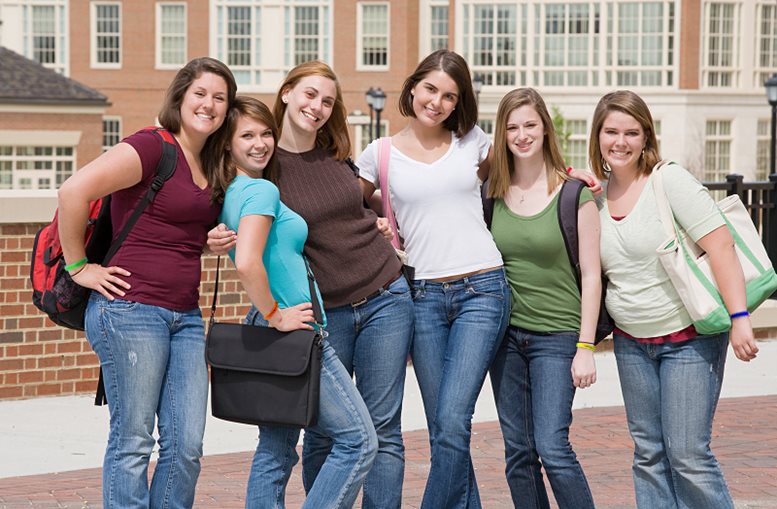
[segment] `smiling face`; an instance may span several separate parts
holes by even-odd
[[[234,134],[231,139],[229,148],[231,157],[236,166],[236,173],[254,178],[259,177],[271,159],[275,146],[272,129],[262,122],[242,114],[237,121]]]
[[[539,114],[532,105],[527,104],[513,110],[508,116],[505,128],[506,142],[508,148],[515,158],[522,160],[527,160],[539,157],[543,157],[543,147],[545,132],[544,124]]]
[[[412,89],[412,104],[415,117],[421,124],[430,127],[441,126],[454,110],[458,102],[459,94],[459,89],[454,80],[443,71],[435,70],[425,75]]]
[[[634,117],[620,111],[612,111],[606,116],[599,134],[599,145],[602,156],[613,171],[617,171],[621,169],[636,170],[643,150],[646,144],[646,138],[645,133],[640,124]]]
[[[282,93],[282,99],[287,105],[283,118],[283,125],[284,131],[288,128],[299,134],[306,133],[315,137],[316,132],[323,127],[330,117],[336,101],[337,91],[334,81],[322,76],[312,75],[303,77],[291,88]]]
[[[221,126],[225,119],[228,107],[228,97],[227,84],[222,77],[212,73],[205,72],[195,79],[187,89],[185,93],[180,107],[181,125],[184,130],[208,136],[216,131]]]

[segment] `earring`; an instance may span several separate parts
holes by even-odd
[[[282,97],[282,102],[285,104],[289,103],[288,102],[288,101],[287,97],[283,96],[285,97]]]

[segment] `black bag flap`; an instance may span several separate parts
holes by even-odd
[[[313,350],[318,340],[318,333],[311,330],[300,330],[289,332],[282,332],[273,328],[232,323],[214,323],[209,329],[206,347],[206,361],[214,367],[242,371],[289,376],[299,376],[307,370]]]

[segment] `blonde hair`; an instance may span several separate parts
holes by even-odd
[[[537,113],[542,121],[544,130],[543,145],[543,157],[547,174],[548,188],[548,195],[564,181],[569,179],[565,170],[565,163],[561,152],[553,123],[543,99],[539,93],[533,88],[519,88],[511,91],[504,96],[500,102],[497,113],[494,140],[494,149],[493,158],[489,174],[489,183],[488,194],[490,198],[503,198],[509,189],[512,176],[515,170],[514,163],[514,156],[507,146],[506,137],[506,129],[508,117],[514,110],[527,105],[531,106]]]
[[[282,96],[297,85],[300,80],[309,76],[320,76],[331,80],[335,83],[336,93],[335,102],[333,106],[331,115],[325,124],[319,129],[316,139],[315,146],[323,149],[338,160],[345,160],[351,154],[351,142],[348,134],[347,119],[347,112],[343,99],[340,85],[334,72],[326,63],[317,60],[302,63],[290,70],[280,87],[272,110],[279,128],[279,137],[283,128],[283,119],[287,106],[282,100]]]
[[[621,90],[606,94],[601,98],[594,111],[589,141],[589,162],[594,173],[601,181],[608,177],[609,170],[605,168],[605,164],[599,141],[600,134],[604,121],[611,112],[618,111],[633,117],[640,125],[645,135],[645,147],[638,161],[638,174],[645,175],[650,174],[653,168],[661,159],[656,138],[654,124],[650,110],[642,98],[633,92],[626,90]]]

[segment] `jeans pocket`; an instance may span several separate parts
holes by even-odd
[[[132,311],[141,305],[137,302],[129,301],[121,299],[115,299],[112,301],[108,301],[105,305],[106,311],[111,312],[120,313]]]
[[[467,288],[467,292],[473,295],[486,296],[495,298],[501,300],[505,300],[505,283],[501,280],[490,280],[486,281],[480,281],[470,282]]]
[[[406,280],[403,276],[400,276],[389,285],[389,287],[381,292],[383,295],[387,294],[395,296],[403,296],[408,295],[412,292]]]

